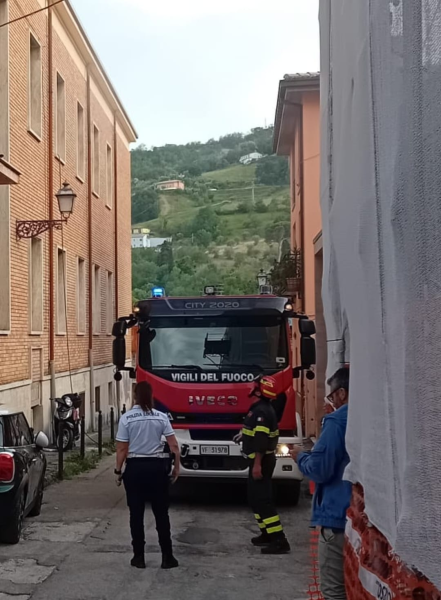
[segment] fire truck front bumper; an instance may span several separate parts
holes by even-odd
[[[231,441],[192,440],[188,431],[184,430],[176,432],[181,451],[181,467],[180,476],[186,478],[235,479],[246,479],[248,475],[249,460],[242,453],[241,446]],[[302,443],[300,438],[280,438],[276,454],[277,460],[273,480],[296,480],[301,481],[303,477],[296,464],[289,455],[290,446]]]

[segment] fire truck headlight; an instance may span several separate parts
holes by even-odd
[[[289,453],[290,449],[288,445],[284,444],[280,444],[277,446],[276,455],[279,458],[285,458],[289,456]]]

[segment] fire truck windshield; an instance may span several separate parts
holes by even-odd
[[[228,370],[244,368],[262,370],[277,370],[286,368],[289,364],[286,322],[280,317],[260,317],[255,315],[251,317],[244,316],[198,317],[152,317],[150,325],[150,329],[156,332],[153,341],[146,331],[141,329],[139,344],[139,366],[145,370],[172,369]]]

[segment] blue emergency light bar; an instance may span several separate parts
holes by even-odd
[[[165,297],[165,290],[164,288],[156,287],[152,289],[152,298],[160,298]]]

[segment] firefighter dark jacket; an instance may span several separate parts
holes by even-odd
[[[277,447],[279,435],[278,426],[278,420],[274,409],[270,400],[262,399],[250,407],[250,410],[245,419],[242,434],[243,452],[250,458],[254,458],[256,453],[265,454],[273,454]]]

